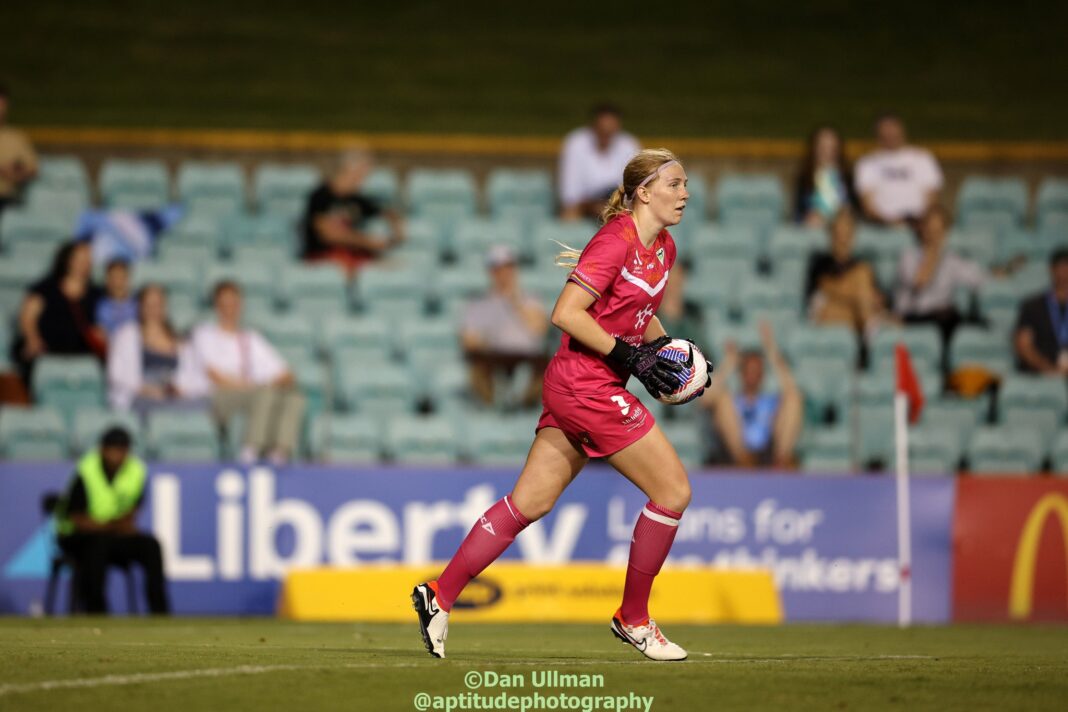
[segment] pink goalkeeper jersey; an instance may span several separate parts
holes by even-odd
[[[576,267],[568,279],[592,295],[596,301],[586,310],[606,332],[635,346],[642,344],[644,334],[660,305],[671,268],[676,260],[676,246],[667,230],[662,230],[648,250],[640,243],[636,227],[629,214],[621,214],[612,219],[599,230],[584,249]],[[565,333],[562,337],[560,347],[546,369],[544,385],[557,391],[595,393],[606,389],[624,386],[629,375],[626,371],[613,366],[601,355],[589,349]]]

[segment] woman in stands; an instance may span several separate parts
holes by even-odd
[[[852,174],[844,154],[844,143],[838,130],[829,126],[820,126],[810,134],[805,154],[799,169],[795,193],[795,222],[810,227],[819,228],[828,225],[840,211],[855,209],[857,203],[854,191]]]
[[[613,634],[654,660],[682,660],[687,652],[665,638],[647,611],[650,588],[672,545],[679,521],[691,497],[687,474],[675,451],[646,408],[624,386],[633,374],[654,397],[676,390],[680,365],[658,357],[658,350],[670,340],[655,315],[676,256],[676,247],[666,228],[680,222],[688,199],[686,172],[675,156],[666,149],[644,149],[625,167],[622,185],[613,193],[601,217],[604,224],[581,253],[570,249],[561,254],[560,265],[574,267],[555,305],[551,321],[564,332],[560,347],[545,371],[543,397],[544,408],[527,461],[512,491],[482,515],[438,579],[417,585],[412,594],[426,648],[434,657],[443,657],[450,609],[466,584],[499,557],[526,526],[549,513],[560,495],[593,456],[603,458],[650,498],[639,516],[633,536],[622,604],[610,621]]]

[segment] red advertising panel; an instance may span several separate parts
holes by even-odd
[[[995,621],[1068,620],[1068,481],[1051,479],[985,479],[963,478],[959,481],[953,537],[954,545],[953,614],[956,621]]]

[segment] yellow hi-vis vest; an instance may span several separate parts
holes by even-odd
[[[85,487],[87,502],[87,514],[93,521],[103,524],[123,517],[135,508],[142,495],[146,479],[146,468],[142,460],[129,454],[113,479],[109,481],[103,467],[102,459],[98,449],[93,449],[84,455],[77,465],[77,473]],[[56,531],[61,535],[72,534],[75,529],[67,513],[67,501],[61,504],[56,514]]]

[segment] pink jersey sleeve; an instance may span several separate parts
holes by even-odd
[[[577,265],[570,275],[568,279],[589,293],[596,299],[600,299],[619,273],[627,254],[627,243],[615,234],[608,232],[599,232],[587,245],[580,257]]]

